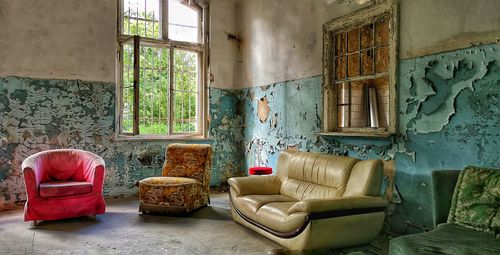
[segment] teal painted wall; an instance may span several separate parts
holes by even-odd
[[[75,148],[91,151],[105,158],[107,168],[104,192],[106,196],[118,196],[135,194],[137,192],[134,186],[135,181],[148,177],[161,175],[166,146],[172,141],[115,141],[115,84],[111,83],[70,80],[48,80],[12,77],[0,78],[0,210],[13,202],[24,201],[26,198],[21,170],[22,161],[28,156],[43,150],[59,148]],[[192,141],[196,143],[212,143],[214,152],[211,185],[218,185],[230,176],[240,174],[242,151],[235,147],[242,139],[241,130],[242,126],[238,119],[233,96],[227,95],[225,91],[215,89],[211,91],[210,104],[211,112],[210,139],[206,141]]]
[[[399,135],[386,139],[374,138],[323,137],[314,134],[320,131],[322,111],[322,78],[318,76],[261,87],[243,89],[239,98],[244,110],[244,139],[243,143],[245,156],[244,168],[256,165],[268,165],[275,168],[278,155],[280,151],[289,147],[295,147],[301,150],[324,152],[366,158],[394,159],[396,171],[395,181],[396,189],[394,202],[389,212],[388,227],[390,231],[403,233],[418,232],[432,225],[432,210],[430,176],[432,170],[443,169],[461,169],[468,165],[475,165],[500,168],[500,62],[498,45],[486,45],[441,54],[400,61],[398,89],[399,103]],[[257,116],[257,106],[260,99],[267,100],[270,110],[268,118],[262,123]],[[389,179],[385,177],[383,190],[390,184]]]

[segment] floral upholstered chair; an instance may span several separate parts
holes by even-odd
[[[166,153],[166,157],[162,173],[162,177],[153,177],[144,179],[139,182],[140,204],[139,211],[145,213],[168,214],[186,214],[192,211],[208,204],[210,192],[209,185],[211,168],[212,150],[210,145],[194,144],[172,144],[167,147]]]

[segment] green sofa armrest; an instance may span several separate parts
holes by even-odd
[[[447,222],[448,217],[452,199],[457,180],[461,170],[436,170],[432,172],[432,190],[433,212],[433,223],[435,228],[438,224]]]

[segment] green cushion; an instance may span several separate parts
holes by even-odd
[[[448,218],[448,223],[453,223],[468,228],[492,234],[500,234],[500,170],[468,166],[460,174],[457,181]]]
[[[472,230],[452,224],[444,224],[438,226],[436,230],[429,232],[403,236],[390,240],[389,255],[412,255],[439,254],[460,255],[464,254],[479,255],[500,254],[500,240],[493,235]]]

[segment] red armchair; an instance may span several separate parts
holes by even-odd
[[[38,220],[56,220],[84,216],[93,216],[105,213],[105,203],[102,195],[105,170],[105,163],[102,158],[92,153],[80,150],[72,149],[61,149],[40,152],[26,158],[23,162],[22,167],[24,176],[27,195],[27,199],[24,211],[25,221],[33,221],[36,226]]]

